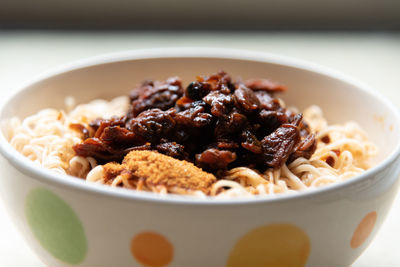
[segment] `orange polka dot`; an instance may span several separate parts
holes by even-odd
[[[377,213],[375,211],[368,213],[361,221],[354,232],[351,240],[350,244],[352,248],[357,248],[362,245],[369,236],[371,233],[375,225],[377,217]]]
[[[256,267],[267,266],[281,267],[286,266],[300,267],[306,264],[310,251],[310,242],[306,233],[296,226],[288,224],[272,224],[254,229],[242,237],[235,245],[231,252],[226,267],[252,266]]]
[[[143,232],[138,234],[132,239],[131,244],[131,252],[135,259],[143,265],[152,267],[165,266],[170,263],[173,257],[173,247],[171,243],[162,235],[157,233],[151,232]]]

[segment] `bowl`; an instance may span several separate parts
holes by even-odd
[[[400,148],[399,139],[400,115],[396,108],[374,90],[341,74],[317,65],[279,56],[236,50],[201,48],[171,48],[131,51],[97,57],[65,66],[41,76],[19,89],[2,104],[0,111],[1,130],[0,143],[2,177],[0,181],[1,194],[12,219],[36,254],[49,266],[198,266],[348,266],[359,256],[372,240],[383,222],[398,189],[400,168]],[[38,166],[21,155],[7,142],[7,121],[14,116],[22,118],[45,108],[63,108],[65,96],[75,96],[78,103],[84,103],[96,98],[109,98],[127,94],[132,87],[145,78],[164,79],[178,74],[186,83],[197,75],[213,73],[221,69],[227,71],[232,77],[253,78],[270,78],[285,83],[289,89],[283,97],[287,104],[297,106],[300,110],[312,104],[320,105],[330,123],[343,123],[350,120],[358,121],[379,148],[376,166],[349,180],[313,190],[264,197],[225,199],[206,199],[173,195],[162,196],[150,193],[90,184],[83,180],[51,172]]]

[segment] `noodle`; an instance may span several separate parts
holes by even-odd
[[[224,172],[221,179],[214,183],[211,187],[209,195],[221,198],[228,198],[240,196],[269,195],[294,192],[322,186],[346,180],[361,173],[370,167],[369,161],[376,153],[376,146],[367,140],[367,136],[355,122],[348,122],[343,125],[329,125],[324,117],[320,108],[316,106],[312,106],[304,111],[304,117],[310,126],[311,130],[316,133],[317,149],[310,159],[298,158],[289,164],[284,164],[279,170],[269,169],[262,173],[246,167],[238,167]],[[122,187],[144,191],[150,191],[160,194],[170,193],[192,195],[198,197],[206,197],[202,191],[192,191],[177,187],[169,188],[160,185],[154,186],[145,185],[143,179],[129,180],[123,173],[110,181],[105,180],[103,167],[97,164],[95,158],[75,156],[72,146],[83,141],[82,134],[72,129],[69,125],[78,123],[87,126],[89,122],[99,117],[108,118],[115,116],[122,116],[128,108],[128,97],[119,97],[108,102],[104,100],[95,100],[87,104],[82,104],[75,107],[73,98],[66,98],[67,113],[61,110],[46,109],[26,118],[22,121],[16,118],[10,119],[9,136],[9,142],[18,151],[27,158],[43,167],[59,173],[85,178],[88,182],[106,184],[115,187]],[[330,142],[323,142],[327,137]]]
[[[76,156],[72,146],[81,142],[82,140],[81,134],[72,130],[69,126],[73,123],[79,123],[86,126],[91,121],[97,118],[102,117],[108,118],[114,115],[122,115],[128,107],[128,101],[127,97],[118,97],[109,102],[104,100],[96,100],[87,104],[79,105],[67,113],[53,109],[45,109],[37,113],[26,118],[21,122],[17,117],[10,120],[9,142],[13,147],[26,157],[45,168],[53,170],[63,174],[68,174],[79,177],[85,177],[90,170],[97,165],[96,160],[92,158],[85,158]],[[66,98],[67,106],[71,107],[72,98]]]

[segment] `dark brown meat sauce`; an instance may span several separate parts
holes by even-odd
[[[245,166],[263,171],[268,168],[279,168],[286,162],[290,162],[299,157],[310,158],[316,148],[316,141],[314,136],[300,114],[296,114],[282,107],[278,99],[274,97],[275,93],[285,91],[287,87],[271,81],[261,79],[235,83],[224,71],[207,77],[199,77],[183,89],[181,79],[176,77],[170,78],[163,82],[145,81],[130,94],[131,107],[125,116],[108,120],[97,119],[89,124],[92,129],[86,129],[85,134],[92,133],[86,140],[73,147],[77,155],[93,157],[101,163],[113,161],[120,162],[129,151],[136,150],[153,150],[175,158],[192,162],[205,170],[213,173],[239,166]]]

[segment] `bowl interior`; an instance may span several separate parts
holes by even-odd
[[[268,62],[268,58],[258,60],[237,58],[232,54],[233,59],[225,58],[188,56],[184,57],[172,56],[164,56],[160,58],[143,58],[135,59],[135,57],[109,60],[93,60],[94,65],[77,65],[62,72],[34,83],[25,88],[9,100],[1,111],[0,120],[4,120],[16,116],[22,118],[45,108],[64,108],[64,98],[71,95],[80,103],[84,103],[97,98],[110,98],[126,94],[144,79],[156,79],[161,80],[171,76],[179,76],[183,79],[185,84],[195,79],[196,75],[213,73],[219,70],[225,70],[234,78],[269,78],[286,84],[289,90],[281,96],[289,106],[297,106],[300,111],[311,105],[319,105],[330,123],[343,123],[350,120],[358,122],[367,133],[370,139],[378,145],[379,151],[377,162],[388,156],[399,144],[399,121],[397,112],[393,112],[393,107],[381,98],[336,75],[324,70],[317,70],[306,65],[292,64],[286,65],[276,59]],[[7,134],[7,130],[3,123],[2,130],[3,135]]]

